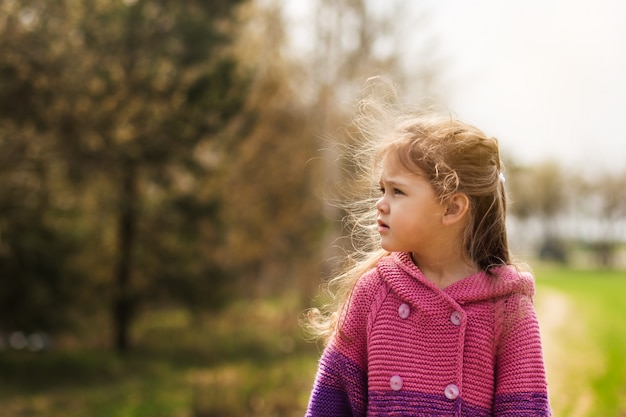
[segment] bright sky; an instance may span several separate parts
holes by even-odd
[[[450,79],[455,87],[451,92],[449,106],[461,118],[499,138],[504,151],[521,162],[532,162],[549,158],[559,160],[572,169],[591,164],[597,168],[623,171],[626,166],[626,27],[626,0],[528,0],[521,2],[494,0],[428,0],[426,4],[432,19],[432,28],[440,41],[440,51],[448,63],[446,79]]]
[[[547,159],[556,159],[572,169],[594,172],[598,168],[623,171],[626,167],[626,0],[527,0],[522,2],[498,0],[408,0],[409,5],[415,4],[415,14],[426,12],[432,20],[426,29],[438,42],[437,53],[446,63],[442,76],[444,83],[449,86],[446,105],[462,119],[499,138],[504,153],[523,163],[533,163]],[[284,0],[286,14],[296,18],[295,32],[310,24],[308,19],[315,19],[306,1]],[[416,30],[423,30],[423,24],[415,23]]]

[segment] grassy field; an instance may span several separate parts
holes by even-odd
[[[305,341],[301,335],[298,322],[301,309],[288,301],[264,301],[237,304],[220,314],[195,318],[182,311],[163,310],[146,314],[137,324],[135,331],[138,346],[131,354],[120,356],[103,349],[53,351],[38,353],[5,350],[0,352],[0,417],[48,416],[53,417],[129,417],[290,416],[303,415],[315,369],[319,348]]]
[[[304,341],[298,327],[299,306],[286,300],[265,300],[257,302],[237,304],[220,314],[195,319],[183,312],[167,310],[146,314],[136,325],[137,349],[131,354],[121,357],[104,350],[59,350],[40,353],[0,351],[0,417],[48,416],[53,417],[116,417],[303,416],[320,349]],[[541,322],[554,415],[568,417],[625,417],[626,410],[626,272],[574,271],[560,269],[540,268],[535,271],[538,279],[537,308]]]
[[[600,271],[570,270],[546,267],[535,270],[538,282],[537,308],[541,323],[551,399],[555,416],[591,417],[595,416],[618,417],[626,416],[626,271]]]

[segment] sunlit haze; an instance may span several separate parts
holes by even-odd
[[[442,49],[448,60],[455,85],[450,101],[452,109],[461,116],[500,138],[503,148],[515,158],[528,162],[549,158],[560,160],[568,166],[581,164],[610,169],[623,169],[626,152],[626,126],[623,121],[626,104],[626,49],[626,31],[622,22],[626,15],[626,3],[618,0],[562,0],[515,2],[488,0],[460,1],[444,0],[429,2],[435,29],[440,37]]]
[[[505,154],[522,163],[531,163],[554,158],[570,168],[592,172],[598,169],[622,170],[626,153],[626,124],[622,121],[626,106],[626,29],[622,22],[626,16],[626,2],[618,0],[559,0],[515,2],[492,0],[427,0],[414,3],[416,15],[426,13],[430,23],[426,28],[437,41],[436,51],[443,63],[441,77],[446,87],[445,104],[462,119],[478,126],[488,134],[498,137]],[[289,2],[290,15],[298,15],[301,24],[307,13],[304,3]]]

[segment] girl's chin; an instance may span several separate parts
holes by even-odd
[[[399,251],[397,247],[396,247],[392,244],[390,242],[386,242],[385,239],[381,239],[381,243],[380,244],[382,249],[387,250],[385,251],[392,252]]]

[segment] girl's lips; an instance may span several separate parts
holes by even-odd
[[[379,219],[377,220],[378,226],[378,230],[379,232],[383,232],[386,231],[390,229],[388,225]]]

